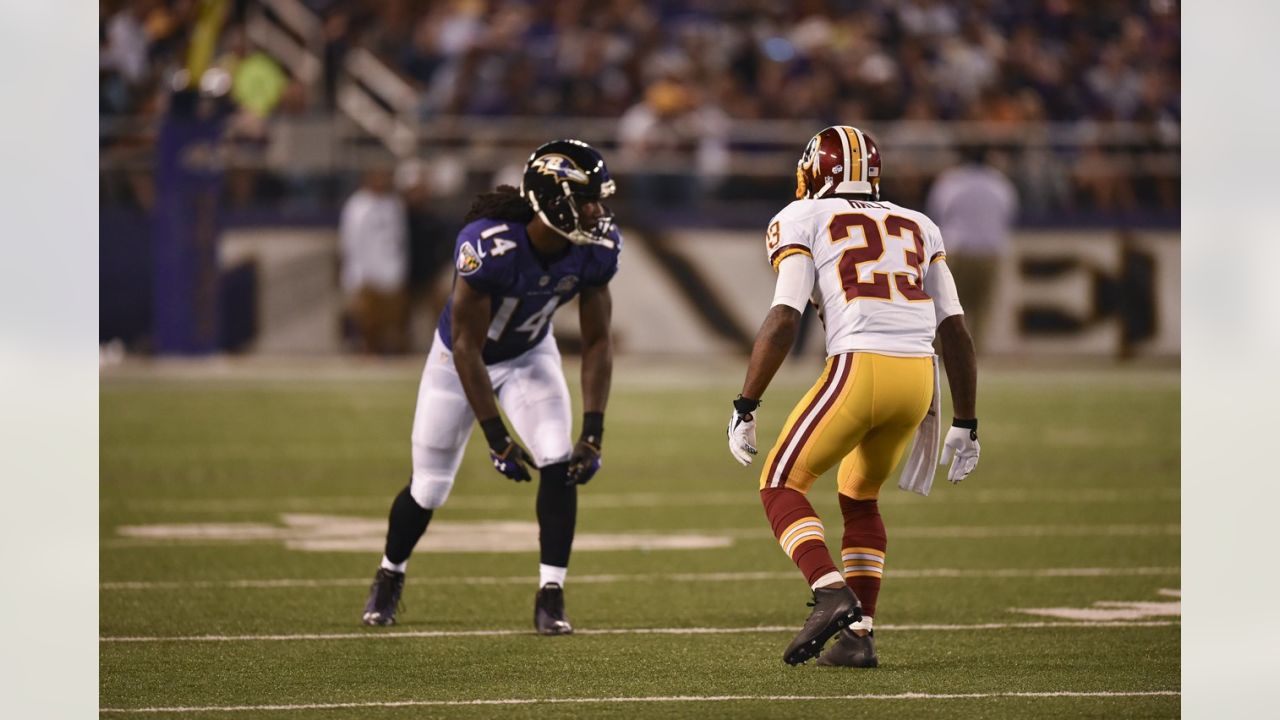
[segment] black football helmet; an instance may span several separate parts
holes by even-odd
[[[602,205],[604,199],[614,194],[616,189],[601,154],[589,145],[579,140],[565,139],[546,143],[535,150],[527,162],[521,184],[521,194],[545,224],[575,244],[610,244],[615,215]],[[586,202],[600,202],[605,211],[595,219],[583,217],[579,207]]]

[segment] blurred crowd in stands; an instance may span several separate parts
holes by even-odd
[[[1177,118],[1179,110],[1180,34],[1178,9],[1172,1],[870,0],[715,2],[710,0],[486,2],[467,0],[428,3],[405,0],[355,3],[309,1],[326,16],[335,42],[368,46],[422,89],[422,113],[619,116],[647,97],[664,107],[712,103],[733,118],[965,119],[1010,122],[1042,120]]]
[[[341,61],[353,47],[370,50],[416,90],[419,120],[451,115],[617,118],[617,155],[624,160],[651,157],[670,147],[693,147],[699,174],[723,172],[728,148],[722,139],[731,123],[757,119],[812,120],[815,130],[831,122],[897,128],[881,145],[927,147],[947,142],[944,120],[1036,131],[1047,123],[1132,123],[1144,131],[1122,160],[1142,159],[1180,143],[1180,16],[1174,0],[819,0],[724,2],[705,0],[301,0],[323,27],[323,81],[313,90],[289,76],[279,63],[247,42],[242,23],[253,0],[234,0],[212,57],[225,70],[237,110],[228,132],[261,140],[266,151],[322,166],[326,152],[309,140],[307,120],[333,111]],[[104,118],[162,114],[167,83],[184,62],[203,3],[197,0],[102,0],[100,109]],[[1023,193],[1028,213],[1081,208],[1123,212],[1139,207],[1177,210],[1177,165],[1130,183],[1135,173],[1119,166],[1113,149],[1087,140],[1072,147],[1068,163],[1045,162],[1053,147],[995,156]],[[921,149],[885,159],[897,172],[899,199],[909,204],[922,202],[934,171],[913,170],[938,164]],[[284,195],[305,197],[315,186],[283,172],[272,180]],[[342,193],[359,182],[353,173]]]

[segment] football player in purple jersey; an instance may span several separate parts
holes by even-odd
[[[622,239],[604,202],[616,190],[601,154],[578,140],[558,140],[539,147],[528,159],[519,189],[504,185],[475,199],[454,246],[456,273],[451,298],[442,313],[420,383],[412,433],[412,476],[391,506],[385,550],[361,618],[366,625],[394,625],[408,559],[436,510],[446,502],[475,420],[481,425],[495,470],[513,481],[529,481],[538,473],[536,511],[540,529],[540,575],[534,615],[535,628],[543,635],[571,634],[573,629],[564,611],[563,587],[575,528],[578,485],[588,482],[601,466],[603,419],[612,376],[611,299],[608,284],[617,271]],[[550,320],[556,310],[578,296],[582,347],[583,421],[578,441],[572,443],[570,398]],[[516,431],[510,432],[499,414],[500,405]]]

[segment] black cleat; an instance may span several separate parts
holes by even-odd
[[[817,662],[818,666],[835,667],[874,668],[878,667],[878,660],[875,649],[874,632],[870,630],[865,636],[858,636],[851,630],[847,628],[840,632],[836,643],[821,654]]]
[[[537,592],[535,601],[534,622],[537,632],[542,635],[568,635],[573,633],[573,629],[564,611],[564,595],[562,586],[555,583],[548,583]]]
[[[372,583],[369,596],[365,606],[362,621],[366,625],[388,626],[395,624],[405,580],[405,574],[383,568],[379,568]]]
[[[847,585],[831,588],[820,588],[814,591],[814,601],[809,605],[814,608],[801,630],[788,646],[783,656],[784,662],[793,666],[804,662],[818,655],[827,640],[842,629],[861,619],[861,606],[855,594]]]

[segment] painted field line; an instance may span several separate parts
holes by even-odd
[[[1021,525],[1002,525],[894,526],[890,530],[894,538],[939,539],[981,539],[1027,537],[1121,537],[1172,536],[1181,534],[1181,525],[1174,523],[1151,523],[1145,524]],[[735,539],[776,541],[766,526],[741,528],[717,528],[641,529],[627,531],[641,534],[676,533],[701,533],[731,537]]]
[[[390,500],[384,495],[360,495],[356,496],[287,496],[272,498],[218,498],[203,500],[107,500],[107,506],[158,511],[208,514],[243,512],[385,510]],[[1042,488],[957,489],[946,491],[945,498],[947,503],[978,504],[1064,503],[1078,504],[1133,502],[1171,502],[1180,500],[1180,488],[1082,488],[1071,490]],[[759,506],[760,500],[755,490],[682,493],[675,492],[583,493],[579,500],[581,508],[619,509],[650,507],[687,507],[704,505]],[[448,506],[455,510],[526,509],[532,501],[526,496],[501,495],[487,496],[461,495],[450,499]],[[880,499],[883,504],[904,504],[924,501],[906,493],[887,493]]]
[[[458,700],[422,700],[274,705],[152,707],[132,708],[101,708],[100,713],[146,713],[247,712],[410,707],[500,706],[554,704],[681,703],[738,702],[756,701],[775,702],[857,700],[949,700],[1011,698],[1049,699],[1054,698],[1102,698],[1179,697],[1181,692],[1174,690],[1151,691],[1059,691],[1037,692],[861,694],[839,695],[771,695],[659,696],[578,698],[513,698]]]
[[[945,568],[921,569],[891,569],[893,579],[966,578],[1032,578],[1165,576],[1181,574],[1178,567],[1071,567],[1030,569],[1014,568],[976,570]],[[269,589],[343,587],[362,587],[370,584],[369,578],[340,578],[324,579],[283,578],[279,579],[249,579],[214,581],[115,581],[100,583],[100,590],[237,589]],[[736,582],[762,580],[796,580],[800,576],[794,571],[759,571],[755,572],[677,573],[603,574],[570,576],[574,584],[601,584],[647,582]],[[530,584],[536,582],[536,576],[447,576],[430,578],[430,583],[438,585],[489,585]]]
[[[918,526],[895,527],[892,531],[895,538],[938,539],[983,539],[1029,537],[1148,537],[1181,535],[1180,524],[1154,523],[1155,524],[1073,525]],[[279,538],[264,537],[260,538],[203,538],[187,539],[115,538],[101,539],[99,548],[143,548],[240,545],[281,542]],[[764,540],[776,542],[763,522],[760,526],[733,528],[671,528],[627,530],[628,533],[647,534],[703,534],[747,540]],[[375,541],[380,544],[380,534]]]
[[[101,643],[214,642],[268,642],[291,641],[369,640],[486,637],[521,636],[536,636],[532,630],[520,629],[495,629],[489,630],[369,631],[343,633],[317,633],[262,635],[125,636],[107,636],[98,638]],[[886,624],[877,627],[886,631],[977,631],[1023,629],[1165,627],[1181,625],[1180,621],[1164,620],[1158,621],[1076,622],[1067,621],[1055,622],[982,623],[974,624]],[[795,632],[795,626],[754,626],[750,627],[688,627],[589,629],[575,630],[575,635],[714,635]]]

